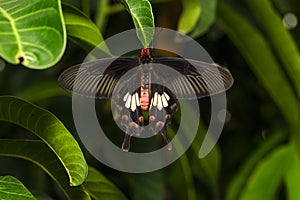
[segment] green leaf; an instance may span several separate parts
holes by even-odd
[[[290,150],[289,155],[290,159],[288,163],[288,168],[285,175],[284,180],[286,184],[287,194],[288,198],[286,199],[295,200],[299,200],[300,198],[299,184],[300,176],[300,162],[299,155],[297,152],[297,147],[296,149],[293,143],[291,146],[290,144]]]
[[[270,0],[247,0],[246,3],[258,20],[258,22],[261,26],[268,40],[273,47],[274,51],[275,51],[277,56],[280,60],[288,73],[296,88],[299,99],[300,97],[300,57],[297,45],[289,32],[284,26],[282,22],[282,17],[275,10]]]
[[[255,167],[271,150],[277,146],[285,139],[286,133],[280,131],[278,132],[271,133],[269,138],[261,145],[259,147],[253,154],[249,156],[248,160],[246,160],[238,171],[233,179],[230,183],[228,188],[227,189],[226,200],[232,200],[239,199],[239,197],[242,192],[242,190],[246,184],[248,179],[251,174],[252,171]]]
[[[215,21],[216,10],[217,0],[198,0],[198,2],[200,5],[201,9],[201,13],[200,18],[196,26],[190,35],[191,37],[195,38],[200,36],[205,33]]]
[[[0,176],[0,199],[5,199],[24,200],[36,200],[36,199],[27,189],[19,180],[11,176]]]
[[[98,200],[125,200],[127,199],[124,195],[119,189],[97,170],[89,166],[88,176],[87,177],[83,185],[84,185],[85,188],[89,193],[93,199]]]
[[[102,42],[104,41],[102,36],[97,26],[81,11],[75,7],[71,5],[67,4],[63,4],[62,6],[63,10],[64,18],[66,26],[68,37],[70,40],[84,49],[88,51],[90,51]],[[105,47],[103,50],[105,53],[110,54],[108,49],[106,45],[103,46]]]
[[[238,199],[247,200],[258,200],[256,199],[272,200],[276,197],[280,184],[283,179],[284,174],[287,169],[288,163],[284,162],[289,156],[289,146],[284,146],[278,148],[270,155],[259,164],[253,173],[250,177],[247,185],[245,189],[241,194],[241,198]]]
[[[290,84],[282,70],[267,42],[263,36],[242,16],[226,4],[220,1],[218,4],[218,8],[217,23],[236,45],[257,77],[262,83],[269,93],[291,126],[292,127],[297,126],[299,117],[299,108],[297,99]]]
[[[137,35],[144,47],[149,47],[149,45],[152,40],[154,33],[154,28],[153,30],[154,24],[154,19],[150,2],[147,0],[121,0],[124,5],[129,13],[132,17],[135,26],[137,30]]]
[[[68,174],[70,181],[70,185],[75,186],[79,185],[83,182],[87,175],[88,168],[82,152],[77,142],[61,122],[50,112],[32,104],[19,98],[7,96],[0,96],[0,121],[5,121],[13,123],[18,125],[32,132],[47,144],[61,161],[65,168]]]
[[[29,1],[23,0],[18,1],[6,0],[0,0],[0,55],[7,61],[13,64],[17,64],[21,62],[24,66],[35,69],[44,69],[52,66],[59,61],[64,52],[66,44],[66,36],[60,2],[59,0],[33,0]]]
[[[179,17],[178,27],[177,29],[184,34],[186,34],[192,31],[196,25],[199,19],[201,11],[201,7],[197,0],[182,0],[183,7],[183,11],[181,14],[180,19]]]
[[[35,164],[45,171],[58,185],[62,190],[68,199],[75,199],[75,197],[79,199],[90,199],[89,195],[82,186],[75,187],[71,187],[68,183],[68,175],[65,168],[59,159],[53,151],[43,142],[39,140],[20,140],[4,139],[0,139],[0,156],[4,156],[15,157],[27,160]]]

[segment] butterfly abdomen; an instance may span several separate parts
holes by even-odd
[[[141,76],[141,80],[140,95],[140,101],[141,109],[144,110],[148,110],[149,108],[150,90],[149,85],[150,87],[150,77],[149,73],[145,72],[143,72]]]

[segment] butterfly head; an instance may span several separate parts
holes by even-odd
[[[145,63],[149,63],[151,62],[153,58],[151,49],[149,48],[143,48],[140,53],[139,55],[139,59],[140,63],[145,64]]]

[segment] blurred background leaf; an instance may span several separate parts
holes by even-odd
[[[196,24],[199,19],[201,12],[201,7],[197,0],[182,0],[183,8],[183,9],[182,13],[178,22],[178,29],[176,29],[184,34],[186,34],[192,31]]]
[[[213,24],[215,20],[216,10],[217,0],[197,0],[197,1],[201,8],[200,17],[196,25],[190,35],[191,37],[196,38],[200,36],[206,32]],[[197,13],[196,16],[197,18]]]
[[[63,7],[63,12],[66,28],[68,35],[68,39],[69,39],[76,44],[83,48],[87,51],[90,51],[97,46],[102,42],[104,42],[103,39],[102,35],[99,30],[97,26],[81,11],[75,7],[71,5],[67,4],[63,4],[62,9]],[[103,45],[103,50],[106,54],[110,55],[109,48],[105,45]],[[85,37],[88,35],[90,37]]]

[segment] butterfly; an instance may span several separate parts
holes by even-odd
[[[172,147],[167,134],[167,127],[171,122],[172,116],[176,113],[178,106],[178,99],[188,99],[201,98],[223,92],[228,89],[233,85],[233,78],[228,69],[215,64],[208,63],[195,60],[173,57],[154,57],[151,48],[143,48],[140,52],[138,58],[105,58],[85,63],[71,67],[62,72],[58,79],[59,85],[64,89],[73,93],[89,97],[100,99],[112,99],[116,105],[114,110],[120,117],[121,125],[125,127],[126,132],[122,146],[123,151],[128,151],[130,147],[130,140],[132,136],[139,135],[143,130],[145,124],[144,111],[148,112],[148,125],[154,134],[160,133],[170,151]]]

